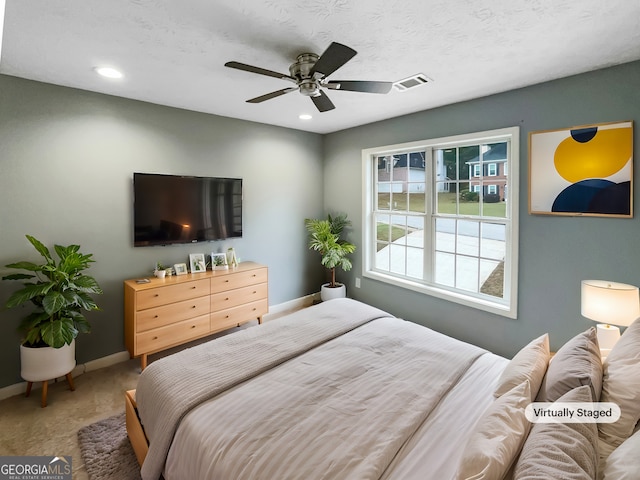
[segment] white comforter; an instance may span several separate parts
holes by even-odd
[[[362,325],[326,342],[321,342],[247,382],[236,385],[190,411],[182,420],[176,432],[164,470],[166,480],[191,479],[335,479],[450,478],[454,471],[465,436],[489,403],[494,382],[507,361],[479,348],[447,337],[415,324],[378,314],[351,300],[333,301],[313,308],[306,314],[320,314],[317,321],[321,321],[327,310],[350,323],[355,314],[369,318]]]
[[[181,352],[153,363],[144,370],[139,380],[136,395],[139,415],[150,443],[149,450],[142,467],[141,473],[144,480],[154,480],[160,477],[167,453],[177,427],[184,415],[203,402],[288,360],[374,319],[389,316],[385,312],[364,304],[344,299],[340,299],[300,311],[259,327],[251,328]]]

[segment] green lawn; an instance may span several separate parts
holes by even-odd
[[[389,205],[393,200],[393,211],[408,211],[421,213],[425,212],[425,198],[424,194],[394,194],[391,200],[389,193],[378,193],[378,205],[382,208]],[[438,193],[438,213],[447,214],[456,214],[456,193],[445,193]],[[500,202],[498,203],[482,203],[484,217],[485,216],[504,218],[506,215],[506,202]],[[480,215],[480,202],[460,202],[460,215]]]
[[[391,225],[391,237],[389,240],[389,225],[384,223],[377,223],[377,240],[384,242],[384,241],[388,241],[391,243],[407,234],[407,230]],[[377,252],[386,245],[378,243]]]

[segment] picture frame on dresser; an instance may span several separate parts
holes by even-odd
[[[175,275],[186,275],[188,272],[186,263],[179,263],[181,264],[176,264],[174,265]]]
[[[198,273],[205,272],[207,269],[205,259],[205,255],[202,253],[198,253],[194,254],[190,254],[189,257],[190,273]]]
[[[211,264],[212,270],[227,270],[229,267],[227,261],[227,255],[224,253],[215,253],[211,252]]]

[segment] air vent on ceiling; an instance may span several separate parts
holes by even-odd
[[[397,81],[393,83],[393,88],[399,91],[405,91],[428,83],[432,81],[429,77],[421,73],[404,79]]]

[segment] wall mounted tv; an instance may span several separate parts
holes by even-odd
[[[145,173],[133,173],[134,191],[134,246],[162,245],[203,242],[242,236],[242,179],[185,176]]]

